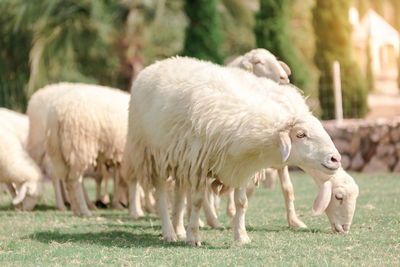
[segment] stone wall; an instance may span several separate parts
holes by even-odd
[[[373,121],[359,120],[344,120],[340,125],[333,121],[327,121],[323,122],[324,127],[330,135],[342,156],[342,165],[344,169],[353,171],[368,172],[400,172],[400,117],[393,119],[381,119]]]

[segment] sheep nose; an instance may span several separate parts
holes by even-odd
[[[338,162],[339,164],[341,160],[341,156],[339,154],[337,155],[332,155],[331,157],[331,161],[338,164]]]

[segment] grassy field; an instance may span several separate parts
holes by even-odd
[[[233,234],[229,226],[229,218],[224,214],[225,200],[220,204],[220,220],[226,227],[222,229],[212,229],[205,226],[201,231],[203,242],[203,247],[189,247],[182,241],[171,243],[164,242],[161,237],[161,228],[159,219],[154,214],[135,221],[128,218],[127,211],[97,210],[92,218],[73,217],[71,211],[65,212],[56,211],[54,207],[54,197],[51,184],[46,184],[45,196],[33,212],[21,212],[13,210],[10,197],[4,194],[0,195],[0,266],[45,265],[88,265],[185,266],[211,266],[310,265],[383,266],[381,265],[400,266],[400,176],[387,174],[377,175],[354,175],[360,189],[358,204],[350,234],[344,235],[332,233],[326,215],[315,217],[311,215],[312,204],[318,190],[311,178],[301,173],[292,173],[296,197],[296,209],[302,220],[309,226],[307,230],[293,230],[287,227],[283,198],[278,184],[271,190],[259,188],[250,200],[246,221],[248,231],[252,242],[241,246],[233,242]],[[89,188],[93,190],[93,183],[87,181]]]

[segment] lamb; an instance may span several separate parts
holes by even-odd
[[[200,209],[202,204],[207,177],[214,177],[223,185],[235,188],[235,240],[244,243],[250,242],[245,227],[244,219],[247,203],[245,188],[250,177],[259,170],[266,167],[282,168],[289,164],[314,170],[333,175],[340,166],[340,156],[329,136],[320,123],[310,112],[302,95],[291,85],[280,85],[270,80],[259,78],[243,70],[218,66],[211,63],[189,58],[175,57],[158,62],[144,69],[132,85],[129,113],[128,137],[124,154],[124,176],[133,188],[138,180],[150,182],[155,186],[158,198],[164,239],[172,241],[176,239],[176,232],[182,232],[182,225],[173,226],[168,213],[165,184],[169,175],[175,179],[176,198],[182,195],[186,184],[190,185],[192,192],[192,210],[188,227],[186,242],[191,245],[201,245],[198,227]],[[320,197],[315,203],[318,208],[325,199]],[[175,212],[180,213],[180,207]]]
[[[9,191],[13,198],[13,204],[18,206],[22,201],[22,210],[32,210],[39,201],[43,193],[43,180],[41,172],[39,168],[29,156],[25,149],[26,140],[28,131],[28,124],[29,122],[27,116],[18,113],[4,108],[0,108],[0,119],[1,123],[0,130],[0,181],[6,184]],[[18,193],[16,193],[13,184],[17,189]]]
[[[57,177],[65,181],[71,204],[71,208],[75,215],[92,216],[87,206],[82,188],[82,176],[89,166],[95,166],[99,164],[113,165],[118,170],[121,163],[123,150],[126,141],[129,94],[118,90],[100,86],[81,84],[64,84],[55,86],[63,86],[66,92],[51,101],[48,106],[46,128],[48,135],[46,143],[46,153],[49,159],[51,172]]]

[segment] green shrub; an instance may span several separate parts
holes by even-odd
[[[334,103],[332,73],[332,65],[335,60],[339,61],[341,68],[343,112],[344,117],[363,117],[368,110],[367,103],[367,87],[359,68],[354,59],[352,43],[351,42],[351,25],[348,18],[348,14],[350,2],[346,0],[318,0],[313,10],[313,24],[316,36],[316,51],[314,60],[321,73],[319,81],[319,98],[322,111],[322,119],[334,119]]]
[[[288,10],[288,0],[260,0],[260,9],[256,16],[256,23],[254,31],[255,31],[257,47],[263,48],[267,49],[281,60],[288,64],[292,71],[291,82],[307,92],[310,80],[308,69],[306,64],[299,61],[296,50],[288,36],[286,29],[286,25]]]
[[[217,10],[216,8],[217,2],[216,0],[186,0],[185,7],[184,9],[189,20],[189,24],[186,30],[184,48],[182,54],[184,55],[212,61],[219,64],[223,64],[224,58],[222,52],[222,44],[223,42],[221,32],[219,28],[219,20]]]

